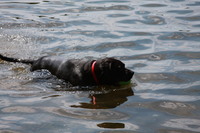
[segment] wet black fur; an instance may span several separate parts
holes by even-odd
[[[134,72],[126,68],[125,67],[124,63],[116,59],[112,58],[105,58],[96,60],[96,61],[95,68],[95,73],[99,82],[98,84],[95,81],[92,75],[91,68],[92,64],[95,60],[79,59],[71,59],[69,60],[53,56],[45,56],[40,58],[36,60],[28,60],[12,58],[4,56],[0,54],[0,59],[10,62],[17,62],[21,63],[30,64],[31,66],[31,71],[46,69],[54,75],[58,77],[59,78],[71,83],[73,85],[79,85],[84,86],[93,85],[115,85],[119,83],[121,81],[129,81],[132,77],[134,73]]]

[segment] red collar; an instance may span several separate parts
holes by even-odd
[[[95,66],[96,62],[95,60],[92,64],[92,69],[91,67],[92,71],[91,70],[92,74],[92,75],[96,83],[99,84],[99,82],[96,76],[95,71]]]

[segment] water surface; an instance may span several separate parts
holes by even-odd
[[[131,133],[135,132],[142,133],[175,133],[196,133],[200,131],[200,60],[200,2],[197,0],[168,0],[164,1],[156,0],[152,1],[144,0],[119,0],[115,1],[109,0],[33,0],[0,0],[0,53],[8,56],[22,58],[37,58],[47,55],[57,55],[66,58],[91,58],[114,57],[123,61],[128,68],[136,72],[131,85],[118,87],[112,86],[88,87],[71,87],[66,83],[56,78],[46,71],[38,72],[30,72],[28,65],[8,63],[0,60],[0,132],[17,133],[68,133],[72,132],[81,133],[109,133],[113,132]]]

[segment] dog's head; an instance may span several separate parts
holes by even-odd
[[[113,58],[103,58],[105,59],[100,59],[96,61],[96,69],[95,67],[96,74],[100,84],[110,84],[114,85],[115,84],[119,84],[121,82],[126,82],[130,81],[134,73],[134,72],[126,68],[125,69],[125,64],[118,60]]]

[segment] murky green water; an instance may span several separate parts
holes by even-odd
[[[130,86],[117,87],[109,86],[89,88],[83,88],[79,87],[69,88],[67,84],[57,79],[45,71],[41,72],[30,72],[27,65],[7,63],[0,60],[0,133],[112,133],[137,133],[193,133],[200,132],[200,39],[200,2],[197,0],[167,0],[163,1],[157,0],[123,0],[125,1],[118,0],[114,1],[108,0],[48,0],[0,0],[0,53],[9,56],[23,58],[37,58],[46,55],[56,55],[68,58],[89,58],[114,57],[123,61],[129,69],[134,70],[136,73]]]

